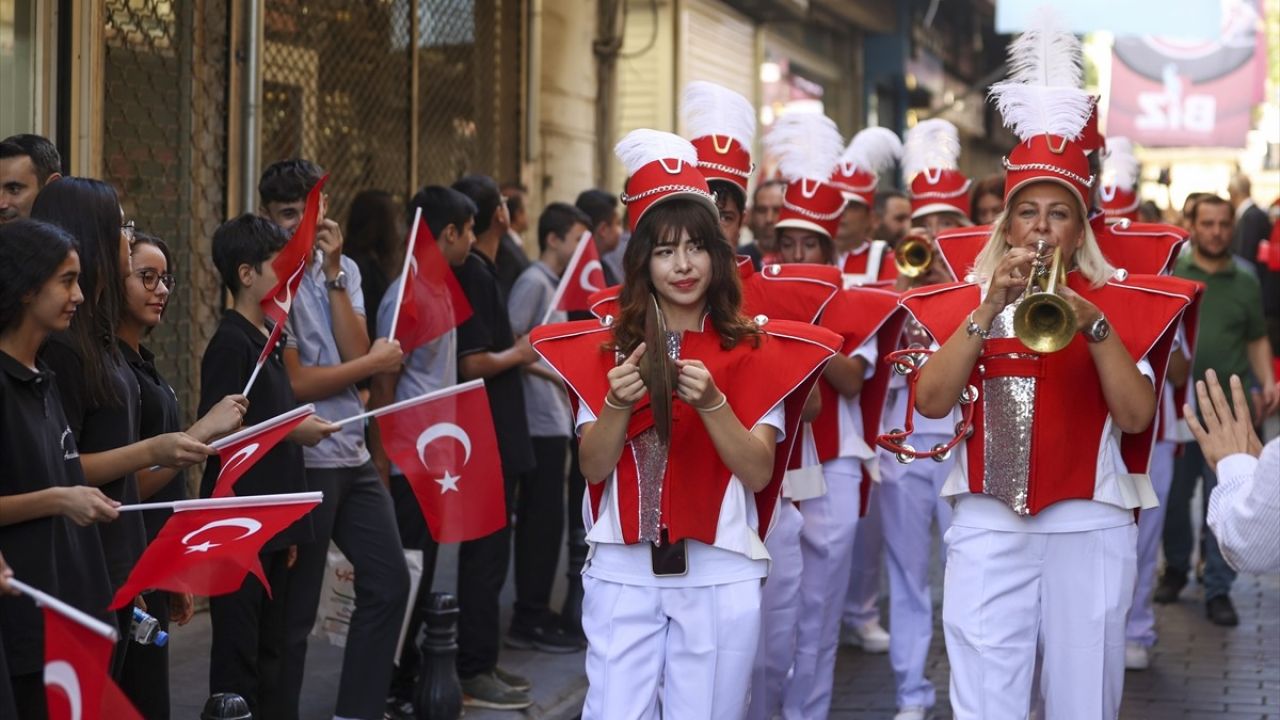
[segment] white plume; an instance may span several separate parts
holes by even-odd
[[[893,164],[899,161],[903,154],[903,143],[893,131],[880,127],[868,127],[857,133],[849,144],[841,157],[841,162],[848,163],[872,173],[879,174],[891,168]]]
[[[696,150],[690,142],[674,134],[650,129],[638,129],[630,132],[615,145],[614,152],[626,169],[629,174],[633,174],[642,167],[656,160],[663,159],[677,159],[693,165],[697,163]]]
[[[1105,182],[1114,186],[1132,190],[1136,186],[1140,171],[1140,163],[1134,152],[1133,142],[1128,137],[1113,137],[1107,139],[1107,155],[1104,161],[1103,172]]]
[[[769,154],[777,159],[779,173],[788,180],[797,180],[802,178],[828,180],[836,166],[844,145],[843,140],[834,121],[821,113],[811,112],[792,112],[783,115],[776,120],[765,138],[765,145]]]
[[[703,81],[694,81],[686,85],[682,96],[681,111],[688,137],[692,139],[714,134],[732,138],[749,151],[756,133],[756,111],[747,99],[738,93],[717,84]]]
[[[958,161],[961,149],[958,132],[955,126],[948,121],[936,118],[921,121],[907,131],[903,152],[903,177],[908,183],[917,174],[927,168],[934,169],[958,169]]]
[[[1082,89],[1083,61],[1080,43],[1076,36],[1063,29],[1059,16],[1049,7],[1043,7],[1037,12],[1030,27],[1010,44],[1008,54],[1009,78],[992,86],[990,94],[1003,118],[1004,124],[1023,140],[1047,133],[1077,139],[1086,123],[1092,108],[1090,96]]]

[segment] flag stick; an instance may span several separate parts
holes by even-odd
[[[117,507],[118,512],[160,509],[170,509],[177,511],[225,508],[262,505],[281,505],[323,501],[323,492],[314,492],[198,499],[175,501],[130,504]]]
[[[406,286],[409,280],[408,275],[415,247],[423,209],[419,206],[415,210],[414,220],[407,244],[406,250],[397,298],[394,308],[388,341],[394,341],[398,324],[398,320]]]
[[[539,325],[544,325],[548,323],[551,315],[555,312],[567,288],[567,283],[572,281],[572,277],[578,273],[578,266],[589,242],[593,242],[592,233],[584,232],[567,266],[558,283],[549,305]]]
[[[257,362],[247,383],[241,394],[247,397],[259,374],[265,362]]]
[[[219,451],[260,430],[267,424],[279,424],[293,419],[300,415],[309,415],[315,412],[315,404],[308,403],[269,419],[248,427],[209,443],[210,447]]]
[[[30,597],[40,606],[48,607],[94,632],[115,642],[119,638],[116,629],[109,625],[60,600],[15,578],[9,581],[11,586]]]
[[[483,384],[483,379],[477,379],[468,382],[453,386],[401,401],[340,420],[331,422],[336,425],[343,425],[372,417],[374,417],[428,401],[471,390]]]

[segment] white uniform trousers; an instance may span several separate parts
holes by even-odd
[[[1126,635],[1127,642],[1149,647],[1154,645],[1157,638],[1152,598],[1156,576],[1156,570],[1167,501],[1172,481],[1174,457],[1177,446],[1175,442],[1162,441],[1155,444],[1150,469],[1150,477],[1159,501],[1159,507],[1141,510],[1138,521],[1137,573],[1134,598],[1127,622]]]
[[[860,518],[855,537],[849,584],[843,612],[843,623],[852,626],[861,626],[873,621],[880,622],[879,599],[881,584],[881,565],[885,552],[884,531],[877,498],[880,483],[873,482],[868,496],[867,513]]]
[[[1118,716],[1124,680],[1124,624],[1133,597],[1136,569],[1137,525],[1131,524],[1099,530],[1057,533],[1021,533],[952,526],[947,535],[948,553],[944,588],[943,625],[951,671],[950,696],[955,720],[1022,720],[1028,716],[1038,641],[1043,640],[1041,690],[1045,699],[1044,720],[1112,720]]]
[[[581,719],[586,720],[644,720],[698,718],[721,720],[742,720],[748,703],[752,669],[760,628],[761,581],[757,579],[719,585],[677,588],[626,585],[584,576],[583,629],[588,639],[586,670],[589,685]]]
[[[748,720],[770,720],[780,711],[783,684],[795,658],[801,577],[803,563],[800,536],[804,517],[791,501],[785,499],[781,502],[775,522],[766,542],[766,547],[772,559],[769,574],[764,584],[761,608],[761,634],[752,678],[751,699],[746,716]]]
[[[944,535],[951,524],[951,505],[940,497],[942,487],[955,462],[954,456],[941,463],[928,459],[920,459],[904,466],[887,453],[881,453],[881,481],[878,495],[886,546],[886,566],[890,589],[890,616],[891,624],[889,654],[896,680],[896,703],[899,708],[914,706],[932,707],[936,701],[934,685],[924,676],[933,630],[933,606],[929,575],[932,543],[931,530],[936,520],[939,535]],[[915,442],[922,447],[930,447],[950,439],[940,436],[926,435]],[[945,542],[941,553],[946,557]]]
[[[787,720],[808,720],[827,717],[831,698],[840,619],[847,588],[855,533],[858,522],[861,473],[858,461],[852,458],[838,458],[822,464],[828,492],[824,496],[800,502],[799,509],[804,518],[801,540],[803,562],[796,650],[793,671],[784,686],[782,715]]]

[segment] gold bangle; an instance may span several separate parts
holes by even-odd
[[[607,392],[604,398],[604,404],[608,407],[616,410],[623,411],[628,411],[632,409],[634,405],[619,405],[612,403],[609,399]]]
[[[710,413],[718,410],[724,407],[727,403],[727,396],[722,393],[722,396],[720,402],[709,408],[697,408],[699,413]]]

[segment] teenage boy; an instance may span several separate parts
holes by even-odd
[[[618,285],[621,281],[621,251],[616,252],[621,246],[623,231],[622,219],[617,197],[609,192],[598,189],[589,189],[580,193],[575,202],[575,207],[585,213],[591,220],[589,227],[599,256],[602,260],[602,271],[604,275],[606,288]],[[591,315],[585,314],[577,319],[587,319]]]
[[[212,634],[209,683],[211,694],[234,693],[244,697],[256,717],[283,717],[299,703],[296,688],[289,697],[278,679],[284,643],[284,599],[298,593],[298,574],[289,570],[289,558],[295,547],[314,538],[310,516],[306,516],[268,542],[259,554],[272,594],[251,574],[237,592],[209,599]],[[247,214],[224,223],[213,235],[212,258],[224,285],[233,298],[233,306],[225,312],[202,357],[199,415],[205,414],[225,396],[241,393],[270,334],[260,304],[277,282],[270,262],[287,242],[287,234],[267,220]],[[340,428],[312,415],[245,472],[233,488],[237,496],[306,492],[308,488],[300,444],[313,445]],[[253,425],[293,409],[297,404],[278,348],[270,354],[251,390],[244,424]],[[200,489],[201,497],[211,497],[221,465],[216,455],[207,461]],[[301,662],[302,658],[288,658],[286,662]]]
[[[411,720],[416,717],[413,701],[421,659],[416,640],[423,622],[437,555],[437,545],[432,539],[415,496],[404,474],[390,462],[380,441],[378,425],[370,424],[371,451],[380,475],[388,482],[394,503],[401,543],[407,549],[423,550],[422,581],[412,602],[410,622],[387,700],[386,717],[390,720]],[[369,408],[376,408],[445,388],[457,384],[457,330],[452,330],[407,354],[402,368],[395,372],[374,375],[370,387]],[[421,190],[409,201],[408,212],[411,221],[415,210],[421,208],[423,219],[449,265],[457,269],[465,262],[475,238],[473,229],[476,208],[469,198],[450,188],[430,186]],[[396,278],[384,295],[378,311],[378,333],[380,337],[390,337],[402,278]],[[467,569],[459,567],[460,575]]]
[[[575,652],[583,647],[579,639],[567,635],[549,604],[564,531],[564,500],[572,416],[563,382],[541,361],[525,367],[522,379],[527,422],[536,465],[520,478],[516,511],[519,520],[515,530],[515,612],[506,639],[507,646],[523,649],[532,648],[553,653]],[[544,210],[538,222],[539,259],[517,279],[507,304],[513,333],[525,335],[543,322],[560,280],[592,220],[578,208],[564,203],[553,203]],[[565,311],[554,311],[547,321],[566,322]]]
[[[303,450],[309,487],[324,492],[324,502],[311,514],[315,529],[315,541],[299,545],[296,570],[306,591],[288,598],[286,641],[293,657],[305,657],[305,645],[317,612],[316,594],[323,581],[331,538],[354,566],[356,598],[348,632],[335,714],[338,718],[382,718],[409,586],[408,571],[395,527],[395,515],[390,496],[372,463],[361,423],[350,423],[314,447]],[[336,222],[326,218],[318,221],[316,239],[317,257],[309,260],[290,312],[283,360],[298,402],[315,402],[318,414],[335,420],[350,417],[365,411],[355,384],[373,374],[398,370],[403,357],[398,344],[382,339],[369,343],[358,265],[342,254],[342,235]],[[317,166],[303,159],[278,162],[265,170],[259,184],[261,214],[291,232],[301,220],[306,196],[323,174]],[[302,686],[303,663],[285,663],[281,680],[291,694]]]
[[[498,283],[494,262],[506,213],[497,184],[487,176],[467,176],[452,185],[478,207],[474,226],[476,241],[463,265],[453,270],[474,312],[457,330],[458,377],[462,381],[484,378],[499,446],[508,508],[512,508],[517,477],[535,467],[526,423],[521,368],[537,359],[526,337],[516,338],[512,331],[505,297]],[[500,709],[521,709],[531,704],[527,691],[531,686],[528,680],[502,670],[497,666],[500,638],[499,595],[508,570],[510,555],[510,531],[506,527],[486,537],[460,544],[458,596],[460,611],[457,669],[467,705]]]

